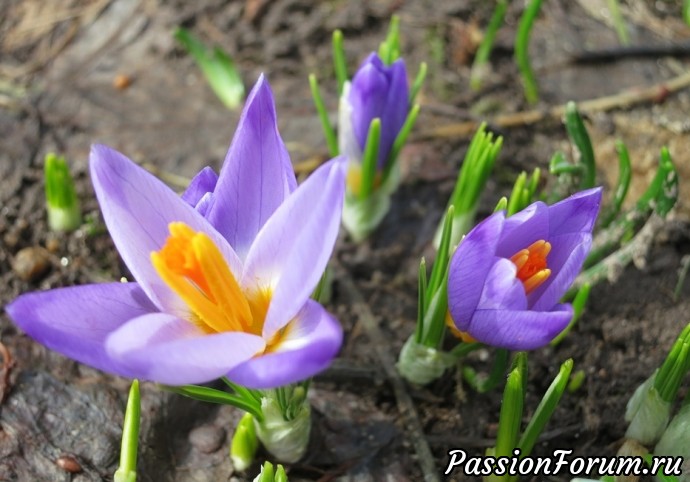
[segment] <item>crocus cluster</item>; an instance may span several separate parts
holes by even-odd
[[[513,350],[530,350],[546,345],[567,326],[572,317],[571,305],[558,303],[578,274],[591,247],[593,227],[598,213],[601,200],[601,187],[581,192],[550,206],[538,201],[508,218],[503,211],[496,212],[473,228],[459,245],[451,260],[448,283],[448,307],[456,328],[478,341],[493,346]]]
[[[339,152],[348,158],[347,195],[343,220],[345,226],[355,239],[363,239],[378,225],[390,206],[389,196],[397,184],[397,176],[393,169],[395,155],[392,151],[394,143],[404,124],[410,110],[409,91],[406,67],[403,59],[397,59],[390,65],[386,65],[376,53],[371,53],[359,68],[351,82],[346,82],[340,99],[338,128]],[[366,152],[369,144],[378,148],[371,152]]]
[[[6,308],[11,318],[30,336],[50,348],[83,363],[114,374],[174,385],[206,382],[224,376],[242,386],[260,389],[289,384],[309,377],[326,367],[339,349],[342,338],[341,326],[323,307],[309,298],[331,255],[339,227],[344,188],[344,165],[338,158],[320,167],[298,188],[286,149],[277,129],[274,104],[269,85],[262,77],[249,95],[234,138],[219,176],[210,169],[201,170],[182,197],[120,153],[102,145],[93,146],[89,159],[92,181],[107,227],[135,282],[95,284],[22,295]]]

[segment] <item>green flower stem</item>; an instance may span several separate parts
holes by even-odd
[[[617,185],[611,207],[607,214],[604,215],[600,224],[603,228],[609,226],[613,220],[617,217],[628,192],[631,180],[631,162],[627,148],[622,140],[616,140],[616,149],[619,160],[619,172]]]
[[[348,79],[347,66],[343,43],[343,33],[339,30],[335,30],[333,33],[332,42],[333,52],[334,70],[338,85],[338,96],[340,97],[343,92],[344,86]]]
[[[400,152],[404,146],[410,133],[416,122],[421,107],[417,104],[411,108],[401,129],[395,139],[384,168],[381,182],[385,184],[394,168]]]
[[[580,115],[576,105],[573,101],[566,103],[565,122],[566,129],[572,141],[578,149],[580,156],[578,163],[583,166],[582,176],[580,182],[580,189],[582,190],[591,188],[595,186],[595,181],[596,170],[594,153],[589,134]]]
[[[375,118],[371,122],[367,136],[366,144],[362,155],[361,178],[359,197],[362,201],[368,199],[374,189],[374,185],[377,172],[377,163],[381,132],[381,119]]]
[[[463,375],[468,384],[481,394],[489,391],[496,387],[504,378],[505,373],[509,363],[510,352],[505,349],[497,349],[495,353],[492,368],[487,378],[480,379],[475,370],[468,366],[463,367]]]
[[[309,74],[309,83],[314,103],[317,110],[329,151],[329,154],[333,157],[337,156],[339,152],[338,141],[336,133],[330,121],[329,116],[322,97],[320,91],[317,78],[314,74]]]
[[[130,390],[124,419],[120,458],[120,465],[114,475],[114,482],[135,482],[137,475],[137,463],[138,441],[140,422],[140,399],[139,382],[135,379],[132,383]]]
[[[449,353],[452,356],[457,360],[458,360],[466,356],[470,353],[485,346],[484,344],[477,342],[472,342],[468,343],[461,343],[451,350]]]
[[[523,81],[524,92],[528,103],[535,104],[538,100],[538,90],[533,71],[530,64],[528,49],[530,33],[535,19],[539,12],[541,6],[542,0],[531,0],[520,18],[515,43],[515,56]]]
[[[476,53],[471,70],[470,79],[470,87],[476,91],[480,89],[484,71],[492,49],[496,34],[504,19],[508,4],[507,0],[498,0],[481,42]]]
[[[198,39],[187,30],[183,28],[177,28],[173,36],[178,40],[194,59],[201,70],[212,89],[222,102],[230,109],[235,109],[241,104],[244,98],[245,90],[241,76],[232,59],[219,48],[209,49]]]

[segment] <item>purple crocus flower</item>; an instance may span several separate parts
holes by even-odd
[[[52,350],[109,373],[174,385],[206,382],[225,375],[234,382],[255,389],[275,387],[302,380],[325,368],[340,348],[343,333],[338,322],[310,297],[332,253],[340,221],[344,180],[343,163],[336,159],[319,168],[298,188],[290,160],[277,128],[274,102],[268,83],[261,77],[249,96],[219,177],[208,168],[199,173],[181,198],[160,181],[115,150],[97,144],[90,153],[91,175],[104,218],[115,244],[136,282],[86,285],[23,295],[6,308],[11,318],[29,335]]]
[[[395,139],[403,125],[409,110],[409,90],[404,59],[398,59],[387,67],[376,53],[371,53],[361,65],[350,83],[346,84],[341,99],[339,110],[339,118],[340,152],[352,159],[361,160],[363,150],[366,144],[369,128],[373,119],[377,118],[381,119],[381,133],[378,156],[378,166],[380,170],[385,164]]]
[[[551,206],[538,201],[507,219],[504,212],[497,212],[480,223],[466,235],[453,255],[449,269],[448,300],[450,314],[458,330],[487,345],[514,350],[530,350],[546,345],[567,326],[572,316],[572,306],[558,303],[581,269],[592,242],[592,231],[601,202],[601,187],[581,192]]]

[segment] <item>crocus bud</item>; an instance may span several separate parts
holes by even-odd
[[[657,372],[638,387],[628,402],[625,415],[625,419],[629,424],[626,434],[627,438],[635,439],[644,445],[648,446],[657,442],[668,425],[672,404],[661,397],[654,385]]]
[[[377,158],[377,166],[380,171],[386,164],[394,142],[404,123],[410,108],[406,67],[403,59],[398,59],[387,67],[376,53],[371,53],[361,65],[351,82],[345,87],[341,101],[339,125],[340,143],[340,152],[349,156],[352,161],[360,162],[362,153],[365,147],[371,122],[377,118],[381,120],[381,134]]]
[[[258,442],[254,425],[254,419],[251,414],[245,413],[238,424],[232,439],[230,451],[230,455],[234,468],[240,472],[245,470],[252,464],[258,446]]]

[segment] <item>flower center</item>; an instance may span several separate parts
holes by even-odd
[[[543,284],[550,276],[551,270],[547,268],[547,257],[551,249],[551,244],[544,240],[538,240],[525,249],[520,250],[509,259],[515,264],[517,271],[516,276],[523,284],[526,294],[530,293]]]
[[[346,185],[349,192],[355,196],[359,196],[361,189],[362,175],[362,171],[361,166],[354,163],[350,163],[347,173],[346,180]],[[374,179],[374,188],[380,186],[381,182],[381,173],[377,172]]]
[[[151,259],[155,269],[163,281],[185,302],[192,312],[192,321],[207,333],[231,331],[241,331],[260,335],[272,293],[268,290],[260,290],[249,295],[242,290],[218,248],[206,234],[192,230],[189,226],[180,222],[174,222],[169,225],[170,235],[160,251],[151,253]]]

